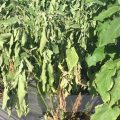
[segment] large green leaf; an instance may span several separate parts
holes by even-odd
[[[106,65],[103,65],[99,73],[97,73],[95,81],[96,84],[96,88],[97,90],[100,94],[104,102],[110,101],[110,95],[108,91],[113,87],[114,81],[113,83],[113,78],[111,78],[115,75],[116,71],[116,61],[111,61],[106,63],[104,64]]]
[[[77,63],[79,59],[79,58],[76,52],[74,47],[72,47],[66,50],[66,60],[68,67],[69,71],[70,71],[74,68]]]
[[[118,107],[114,107],[112,108],[108,106],[110,105],[105,104],[104,105],[98,106],[96,109],[95,114],[92,115],[91,120],[116,120],[120,114],[120,108]]]
[[[119,37],[120,35],[120,18],[118,17],[114,19],[110,22],[106,21],[108,22],[103,23],[102,27],[101,25],[99,30],[99,27],[98,30],[98,35],[99,39],[98,42],[98,46],[103,46],[111,43],[115,43],[115,39]]]
[[[96,17],[95,16],[95,20],[98,20],[103,21],[104,19],[109,17],[115,13],[119,11],[120,11],[120,6],[116,6],[114,5],[110,7],[106,10],[102,12]]]
[[[93,54],[88,56],[86,59],[86,61],[88,65],[88,67],[95,65],[96,65],[97,62],[101,61],[105,58],[104,47],[100,47],[96,48]]]
[[[111,100],[110,101],[110,105],[111,105],[115,104],[119,99],[120,101],[120,71],[118,72],[116,77],[114,77],[114,81],[115,83],[111,91],[110,92]]]

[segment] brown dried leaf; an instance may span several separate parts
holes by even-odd
[[[75,113],[77,112],[79,106],[80,106],[82,98],[81,94],[79,94],[76,99],[74,103],[72,108],[72,112]]]
[[[66,111],[66,104],[65,97],[63,89],[62,88],[59,92],[59,104],[60,102],[59,108],[63,110],[65,113]]]

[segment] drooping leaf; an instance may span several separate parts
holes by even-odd
[[[7,86],[4,88],[3,97],[2,109],[5,109],[7,107],[7,103],[9,99],[8,93],[9,91],[8,86]]]
[[[24,30],[23,32],[21,42],[22,46],[24,46],[27,40],[27,36]]]
[[[26,102],[27,88],[27,83],[26,78],[25,71],[23,71],[22,74],[19,75],[18,88],[17,92],[18,98],[17,112],[19,116],[20,118],[21,116],[21,115],[29,113],[28,112],[28,107]]]
[[[68,67],[69,71],[70,71],[74,68],[77,63],[79,59],[79,58],[76,52],[74,47],[71,48],[66,50],[66,60]]]
[[[29,72],[32,72],[33,68],[33,66],[29,61],[29,60],[25,58],[26,59],[24,59],[28,68]]]
[[[40,42],[40,46],[39,50],[40,48],[40,52],[41,54],[47,42],[46,33],[45,29],[47,28],[45,26],[43,29],[41,38]]]
[[[42,68],[42,72],[40,78],[40,79],[42,82],[42,88],[45,93],[46,88],[47,87],[45,87],[47,82],[46,71],[47,73],[46,68],[46,64],[47,63],[43,62]]]
[[[53,65],[52,67],[51,63],[48,64],[48,70],[49,80],[49,84],[52,88],[54,80],[54,76]]]
[[[9,81],[13,81],[14,79],[15,74],[13,72],[9,71],[9,73],[7,75],[7,80]]]
[[[15,57],[16,59],[19,55],[20,49],[19,43],[17,43],[14,50],[15,50]]]

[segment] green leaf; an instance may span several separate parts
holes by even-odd
[[[86,59],[86,61],[88,65],[88,67],[90,67],[94,65],[96,65],[97,62],[101,61],[105,58],[104,47],[99,47],[97,48],[96,48],[93,54],[88,56]]]
[[[20,20],[16,17],[12,17],[10,18],[9,18],[5,20],[0,20],[0,26],[3,25],[6,27],[14,24],[18,22]]]
[[[3,60],[5,65],[9,65],[9,57],[5,54],[7,53],[3,53]]]
[[[21,36],[20,35],[20,30],[15,29],[14,32],[15,37],[14,41],[19,41]]]
[[[29,56],[27,52],[23,52],[24,53],[21,53],[20,57],[22,58],[20,59],[25,59],[29,57]]]
[[[105,104],[97,107],[96,108],[95,114],[92,115],[91,120],[99,120],[97,119],[102,120],[117,120],[117,119],[120,114],[120,108],[115,106],[115,107],[112,108]]]
[[[27,88],[27,83],[26,78],[25,71],[23,71],[22,74],[19,75],[18,88],[17,93],[18,97],[18,101],[17,110],[16,110],[18,114],[19,117],[21,117],[21,115],[25,114],[25,116],[28,112],[28,107],[26,103]]]
[[[53,47],[53,53],[58,54],[59,54],[59,49],[58,45],[54,44],[53,43],[52,49]]]
[[[0,13],[1,13],[3,8],[5,8],[6,4],[6,3],[5,1],[2,5],[1,3],[0,9]]]
[[[24,46],[27,40],[27,36],[24,30],[23,32],[21,42],[22,46]]]
[[[14,68],[16,69],[20,64],[20,57],[19,56],[15,59],[14,64]]]
[[[66,60],[68,67],[68,68],[70,72],[75,66],[78,62],[79,58],[76,52],[74,47],[71,48],[66,50]]]
[[[49,80],[49,84],[52,88],[54,80],[54,76],[53,65],[52,67],[51,63],[48,64],[48,70]]]
[[[46,33],[45,31],[46,27],[43,28],[41,39],[40,42],[40,49],[39,47],[40,52],[41,54],[47,42]]]
[[[86,3],[91,4],[89,3],[94,4],[95,4],[95,3],[99,5],[103,5],[104,7],[105,4],[106,3],[101,0],[85,0]]]
[[[19,43],[16,43],[16,45],[14,49],[15,53],[15,57],[16,59],[19,55],[20,49]]]
[[[10,55],[12,51],[12,47],[14,40],[14,36],[12,34],[9,42],[10,46],[9,49],[9,53]]]
[[[114,81],[115,83],[111,91],[110,92],[111,97],[110,104],[111,106],[117,102],[118,102],[119,99],[120,101],[120,71],[116,71],[118,72],[116,77],[114,77]]]
[[[118,0],[119,5],[120,4],[120,0]]]
[[[99,29],[98,27],[98,35],[99,39],[98,44],[99,47],[102,46],[112,43],[115,43],[115,39],[119,37],[120,35],[120,18],[116,18],[114,19],[110,22],[106,22],[101,25]]]
[[[0,67],[2,65],[3,61],[3,57],[4,56],[0,55]]]
[[[5,34],[0,34],[0,41],[4,41],[5,43],[6,39],[10,38],[12,34],[10,33],[3,33]]]
[[[10,82],[14,80],[15,75],[16,74],[10,71],[9,72],[7,75],[7,80]]]
[[[0,41],[0,49],[4,47],[3,46],[4,42],[2,41]]]
[[[42,87],[44,93],[46,89],[47,78],[46,75],[47,70],[46,72],[46,63],[44,61],[42,67],[42,72],[40,78],[42,82]]]
[[[99,20],[102,21],[106,18],[110,17],[111,16],[115,13],[119,11],[120,11],[120,6],[116,6],[114,5],[110,7],[106,10],[102,12],[96,17],[95,16],[95,20]]]
[[[9,99],[8,92],[9,92],[8,87],[7,85],[4,89],[3,96],[3,97],[2,109],[5,109],[7,107],[7,103]]]
[[[114,82],[113,83],[113,78],[112,78],[116,73],[116,61],[110,61],[106,63],[102,66],[102,67],[99,73],[96,74],[96,80],[95,78],[96,88],[97,90],[101,96],[104,102],[110,101],[110,95],[108,91],[110,91],[113,86]]]
[[[27,60],[29,59],[24,58],[26,59],[24,59],[28,68],[29,72],[32,72],[33,68],[33,65]]]

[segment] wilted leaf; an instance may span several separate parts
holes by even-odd
[[[68,67],[69,71],[70,71],[74,68],[77,63],[79,59],[79,58],[76,52],[74,47],[71,48],[66,50],[66,60]]]
[[[9,90],[7,86],[4,88],[3,97],[2,109],[5,109],[7,107],[7,103],[9,99],[9,98],[8,94]]]
[[[48,70],[49,80],[49,84],[52,88],[54,80],[54,76],[53,65],[52,67],[51,63],[48,64]]]
[[[29,113],[28,112],[28,107],[26,101],[27,87],[27,83],[26,78],[25,71],[23,71],[22,74],[19,75],[18,88],[17,92],[18,98],[18,104],[17,108],[18,106],[17,111],[20,118],[21,116],[21,115]]]
[[[39,50],[40,48],[40,52],[41,54],[46,44],[47,40],[46,35],[46,30],[45,32],[46,27],[44,27],[42,33],[40,42],[40,46]]]
[[[24,30],[23,32],[21,42],[22,46],[24,46],[27,40],[27,36]]]
[[[46,89],[45,85],[46,86],[47,79],[46,74],[46,63],[44,61],[42,67],[42,72],[40,78],[42,82],[42,88],[44,92]]]

